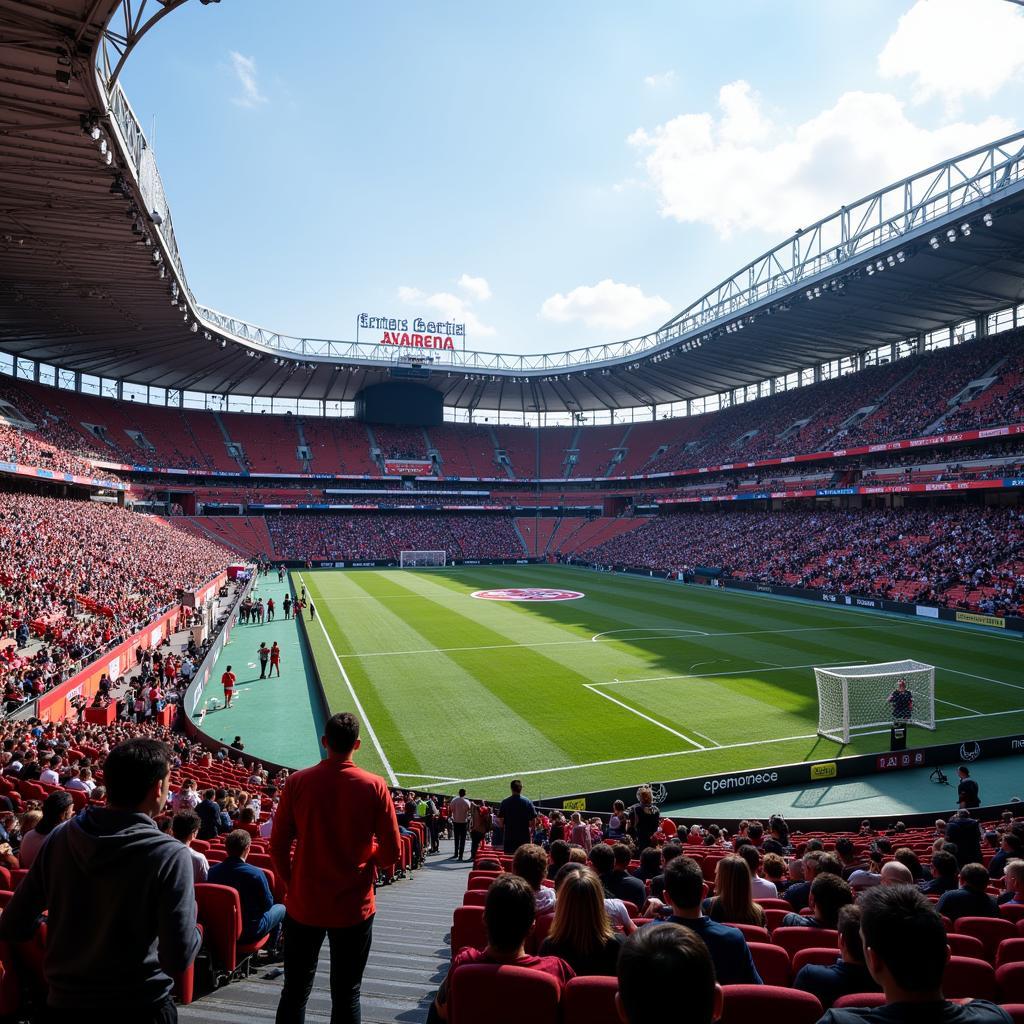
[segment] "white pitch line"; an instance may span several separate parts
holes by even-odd
[[[982,713],[974,709],[939,698],[935,698],[935,702],[959,709],[965,711],[970,712],[974,715],[980,715]]]
[[[936,665],[935,667],[943,671],[982,681],[988,682],[1003,686],[1020,690],[1024,690],[1024,686],[984,676]]]
[[[361,721],[365,728],[380,758],[390,782],[394,786],[398,786],[398,780],[368,717],[344,668],[324,624],[321,616],[317,616],[317,621],[343,680],[352,698]],[[297,574],[301,585],[305,586],[301,576]]]
[[[424,779],[433,780],[439,782],[453,782],[457,780],[446,776],[398,772],[397,774],[399,778],[414,779]]]
[[[585,688],[596,694],[629,711],[641,718],[702,750],[706,749],[703,744],[699,743],[688,736],[680,732],[644,713],[605,693],[588,684],[583,684]]]
[[[759,675],[771,672],[796,670],[806,668],[824,667],[817,663],[787,666],[781,666],[767,669],[751,668],[726,672],[719,672],[699,674],[682,674],[653,677],[643,677],[631,679],[617,679],[610,681],[587,684],[582,684],[588,686],[605,686],[629,683],[639,683],[685,679],[699,679],[752,674]]]
[[[363,658],[455,653],[517,648],[530,649],[551,646],[566,646],[592,643],[591,639],[582,640],[578,639],[529,643],[513,643],[443,648],[429,648],[395,651],[373,652],[354,652],[341,656],[345,658]],[[724,637],[771,635],[810,632],[821,632],[863,630],[873,628],[864,624],[863,626],[832,626],[712,633],[705,634],[703,640]],[[690,637],[666,636],[655,639],[690,639]],[[598,640],[597,643],[617,641],[613,640]]]
[[[815,733],[718,745],[713,751],[694,749],[614,759],[543,769],[529,769],[479,777],[457,779],[452,782],[461,785],[479,782],[497,780],[514,777],[553,774],[605,766],[695,755],[724,750],[776,744],[800,740],[816,739],[820,736]],[[1016,714],[1024,714],[1024,708],[1001,711],[949,717],[938,719],[939,722],[954,722],[978,718],[997,717]],[[856,738],[878,735],[887,735],[891,729],[885,728],[857,733]],[[746,771],[756,772],[764,769],[753,767]]]
[[[601,642],[601,638],[610,637],[621,642],[626,642],[638,640],[684,638],[691,635],[707,636],[711,635],[705,631],[670,627],[660,628],[634,627],[601,632],[590,637],[592,642]],[[639,632],[645,629],[654,636],[634,636],[618,637],[613,634],[632,633]]]

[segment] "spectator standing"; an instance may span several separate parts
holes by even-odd
[[[109,753],[103,766],[109,804],[87,808],[47,843],[0,918],[0,939],[16,942],[30,940],[43,910],[48,910],[45,970],[51,1021],[55,1024],[110,1024],[112,1008],[134,1024],[170,1024],[177,1020],[170,977],[189,967],[199,949],[192,865],[184,846],[158,829],[153,819],[165,806],[169,790],[171,754],[165,743],[138,737],[118,745]],[[90,941],[83,942],[82,921],[89,921]]]
[[[642,786],[637,791],[637,802],[628,809],[627,818],[629,830],[636,840],[637,848],[641,851],[647,847],[653,845],[653,835],[658,830],[660,823],[660,811],[653,799],[653,792],[649,786]]]
[[[277,1024],[301,1024],[315,976],[319,954],[325,935],[330,943],[332,1016],[333,1024],[359,1024],[361,979],[370,950],[375,909],[373,882],[377,865],[387,869],[401,858],[401,842],[393,802],[383,779],[355,767],[351,756],[359,747],[359,722],[353,714],[341,713],[328,719],[322,741],[328,756],[320,763],[289,776],[274,818],[270,851],[276,871],[288,887],[284,961],[285,978],[276,1018]],[[292,842],[296,840],[295,859],[291,859]]]
[[[964,764],[958,767],[959,782],[958,787],[958,803],[960,808],[964,810],[980,807],[980,797],[978,784],[975,780],[971,779],[969,770]]]
[[[270,659],[270,651],[265,641],[260,643],[258,651],[258,656],[260,667],[260,679],[265,679],[267,675],[268,664]]]
[[[495,816],[496,822],[504,831],[503,849],[506,854],[514,854],[518,847],[531,842],[532,829],[538,815],[531,801],[522,796],[522,781],[514,780],[510,783],[511,795],[502,801]]]
[[[472,808],[470,832],[471,846],[471,861],[475,861],[477,849],[492,826],[492,812],[485,800],[478,803],[473,803]]]
[[[281,650],[277,641],[273,641],[270,653],[270,675],[272,676],[276,668],[277,677],[280,677],[280,664]]]
[[[289,620],[291,617],[292,599],[290,594],[286,594],[283,602],[284,616],[285,620]]]
[[[885,1005],[874,1009],[829,1009],[818,1024],[910,1024],[915,1021],[933,1024],[1011,1024],[1010,1015],[990,1001],[974,999],[962,1005],[945,1000],[942,994],[942,980],[949,953],[944,925],[939,914],[925,897],[911,886],[878,886],[868,890],[860,896],[861,930],[866,967],[885,994]]]
[[[449,804],[449,820],[452,825],[454,840],[454,851],[453,858],[462,861],[464,858],[467,828],[471,819],[473,808],[471,803],[466,798],[466,792],[465,788],[460,788],[457,795]]]
[[[946,840],[955,844],[958,866],[982,862],[981,843],[982,836],[980,823],[970,815],[970,811],[965,807],[957,812],[946,826]]]

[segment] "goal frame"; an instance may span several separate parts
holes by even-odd
[[[447,550],[401,550],[400,555],[400,568],[445,568],[447,564]],[[425,559],[422,563],[420,558]]]
[[[819,711],[817,734],[844,745],[849,744],[851,736],[862,735],[864,730],[884,730],[899,724],[935,731],[935,711],[934,666],[911,659],[893,662],[857,665],[818,667],[814,668]],[[906,721],[898,720],[891,716],[879,717],[880,711],[864,714],[858,708],[851,713],[851,683],[857,691],[874,686],[870,708],[884,709],[888,692],[892,692],[901,677],[906,677],[913,700],[912,716]]]

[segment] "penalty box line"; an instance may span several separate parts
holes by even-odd
[[[703,750],[708,749],[705,745],[634,707],[596,688],[596,684],[583,684],[584,688],[660,728],[690,744],[697,749]],[[712,746],[717,746],[714,741],[705,736],[701,737]],[[694,735],[702,735],[696,731]]]

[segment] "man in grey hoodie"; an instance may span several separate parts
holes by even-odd
[[[171,752],[165,743],[140,737],[120,744],[109,753],[103,767],[109,805],[89,807],[50,835],[0,918],[0,940],[25,941],[33,935],[43,909],[48,911],[44,972],[48,988],[48,1021],[93,1024],[130,1021],[134,1024],[169,1024],[177,1020],[170,977],[189,967],[199,949],[192,867],[188,850],[171,836],[160,832],[153,819],[167,803]]]

